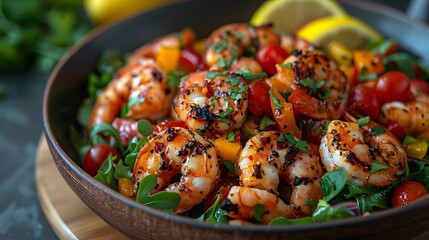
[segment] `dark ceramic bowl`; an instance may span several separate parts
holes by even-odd
[[[86,39],[75,46],[63,59],[54,70],[46,87],[43,106],[44,131],[57,166],[66,181],[85,204],[104,220],[123,233],[133,238],[156,239],[256,239],[348,239],[353,238],[378,239],[403,239],[415,237],[423,233],[429,224],[429,198],[426,197],[410,205],[401,208],[391,209],[368,216],[316,224],[288,226],[232,226],[224,224],[212,224],[197,222],[191,219],[161,212],[134,202],[98,182],[80,168],[76,162],[78,154],[72,143],[68,126],[76,124],[75,118],[79,106],[85,96],[85,86],[87,77],[95,68],[97,60],[104,49],[111,48],[129,52],[142,44],[162,35],[180,30],[185,26],[189,26],[197,32],[200,37],[204,37],[221,25],[233,22],[246,22],[262,1],[234,0],[218,0],[216,1],[186,1],[139,15],[115,25],[98,29],[91,33]],[[384,35],[398,40],[402,47],[429,62],[429,43],[429,30],[422,24],[408,20],[396,11],[362,1],[341,1],[349,13],[370,24]]]

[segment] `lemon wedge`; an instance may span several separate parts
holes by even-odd
[[[173,1],[171,0],[83,0],[83,5],[86,12],[91,21],[97,24],[107,23],[114,22],[129,16],[136,14],[141,11],[147,10],[161,5]]]
[[[323,47],[327,48],[330,42],[335,41],[350,50],[361,48],[369,41],[381,40],[381,35],[372,28],[358,19],[348,16],[343,17],[327,17],[316,20],[309,23],[297,31],[297,36],[308,41],[320,44]]]
[[[250,23],[257,26],[268,23],[274,23],[274,30],[278,32],[294,33],[301,27],[309,22],[319,18],[330,16],[343,16],[347,15],[344,9],[334,0],[267,0],[258,8],[250,19]]]

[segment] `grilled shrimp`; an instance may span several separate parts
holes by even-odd
[[[290,144],[284,135],[274,131],[265,131],[257,134],[248,140],[237,160],[237,171],[239,175],[241,184],[246,187],[252,187],[265,190],[275,194],[279,194],[278,187],[281,181],[285,181],[292,190],[290,198],[290,204],[294,205],[306,215],[311,214],[311,208],[303,203],[306,200],[312,200],[316,202],[322,198],[323,196],[319,183],[323,175],[323,171],[318,157],[312,153],[310,149],[307,153]]]
[[[219,169],[216,152],[213,146],[199,135],[190,130],[175,127],[177,128],[169,128],[153,137],[140,151],[137,157],[134,168],[133,177],[135,183],[139,183],[145,176],[152,174],[157,174],[157,186],[154,191],[156,192],[160,191],[175,192],[179,194],[181,198],[179,205],[174,210],[175,213],[183,213],[187,211],[204,200],[212,190],[218,177]],[[171,183],[173,176],[179,173],[181,174],[180,181]]]
[[[206,63],[212,70],[229,69],[229,64],[225,64],[248,54],[256,53],[259,48],[270,45],[280,45],[280,38],[277,33],[274,32],[271,25],[266,25],[255,27],[251,25],[235,23],[236,24],[228,24],[223,26],[216,30],[208,37],[204,56],[203,56]],[[252,59],[252,65],[258,64],[256,60]]]
[[[273,76],[280,82],[288,86],[293,92],[289,99],[293,106],[294,113],[303,115],[312,118],[321,120],[326,119],[337,119],[341,117],[347,103],[346,97],[349,89],[349,83],[347,78],[343,71],[338,68],[335,63],[320,53],[310,52],[304,53],[299,51],[292,55],[284,61],[284,64],[277,65],[277,74]]]
[[[94,125],[100,123],[112,123],[113,119],[118,115],[123,104],[128,104],[128,117],[135,119],[141,119],[143,118],[155,121],[167,115],[170,109],[170,103],[173,96],[171,88],[166,83],[165,73],[157,63],[152,59],[142,58],[135,62],[130,63],[120,70],[114,78],[98,97],[95,103],[94,108],[87,127],[89,129]]]
[[[385,103],[381,108],[380,122],[383,123],[395,122],[404,129],[407,134],[418,134],[423,132],[429,129],[429,102],[419,101],[404,102],[394,102]]]
[[[240,128],[246,117],[247,103],[248,105],[247,94],[248,94],[247,85],[241,77],[234,73],[222,73],[201,71],[189,74],[189,76],[180,83],[178,97],[174,99],[173,105],[179,119],[185,122],[189,128],[211,138],[219,136],[228,133],[230,130]]]
[[[344,167],[348,175],[348,180],[356,185],[368,187],[385,187],[404,176],[407,163],[407,156],[399,141],[391,134],[373,123],[362,127],[357,122],[347,122],[339,120],[334,120],[329,123],[325,136],[321,139],[320,152],[322,162],[328,172],[341,167]]]
[[[296,218],[301,216],[300,211],[292,205],[287,204],[276,195],[266,190],[240,186],[232,186],[226,199],[222,204],[221,208],[227,211],[229,216],[235,219],[250,220],[254,220],[254,207],[259,204],[264,205],[264,210],[261,214],[261,222],[266,224],[275,218],[283,216],[283,217],[291,219]]]

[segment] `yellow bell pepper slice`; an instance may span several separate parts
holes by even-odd
[[[119,178],[118,181],[118,192],[123,195],[127,197],[130,197],[134,190],[135,190],[133,182],[130,179],[126,178]]]
[[[277,89],[271,87],[270,94],[270,100],[272,112],[276,122],[278,125],[280,131],[284,133],[290,133],[299,139],[301,139],[302,131],[298,127],[296,123],[294,114],[292,104],[287,102]]]
[[[158,51],[155,57],[155,59],[161,66],[165,72],[168,72],[174,70],[178,68],[180,54],[180,50],[179,47],[171,47],[161,46]]]
[[[375,55],[368,51],[364,50],[357,50],[353,51],[353,57],[356,68],[357,66],[358,74],[358,80],[363,81],[377,80],[379,74],[383,73],[385,69],[384,66],[383,62],[380,55]]]
[[[228,160],[234,163],[235,163],[236,159],[241,151],[242,150],[242,146],[239,140],[235,140],[238,138],[234,138],[234,140],[230,141],[231,140],[229,134],[225,135],[218,138],[214,141],[214,145],[218,155],[225,161]],[[239,134],[239,132],[232,132],[232,134]]]
[[[404,139],[403,144],[404,149],[407,155],[407,156],[415,158],[422,159],[426,156],[429,145],[425,140],[416,139],[416,138],[410,136],[406,136]]]

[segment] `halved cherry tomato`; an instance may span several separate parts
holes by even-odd
[[[179,127],[188,129],[188,127],[185,122],[184,122],[180,120],[165,120],[155,126],[153,132],[153,134],[157,134],[171,127]]]
[[[418,182],[414,181],[408,181],[398,185],[398,187],[393,192],[391,201],[394,208],[395,207],[404,206],[428,194],[426,187],[422,184]]]
[[[397,71],[391,71],[384,74],[378,78],[375,88],[375,91],[378,97],[380,103],[382,104],[393,101],[398,101],[405,102],[410,99],[410,88],[411,84],[410,80],[406,75],[401,72]]]
[[[414,79],[412,80],[411,81],[411,87],[422,91],[426,94],[429,94],[429,83],[427,81],[420,79]]]
[[[371,88],[365,86],[361,84],[358,84],[351,93],[348,100],[350,107],[350,109],[360,114],[365,116],[369,116],[373,120],[377,120],[380,112],[380,107],[378,99],[375,91]]]
[[[398,138],[398,140],[402,142],[403,139],[405,138],[406,134],[405,130],[397,123],[395,121],[394,123],[390,123],[384,124],[385,128]]]
[[[142,137],[140,133],[138,132],[137,125],[138,121],[130,119],[119,118],[115,118],[112,123],[112,125],[117,131],[121,139],[123,145],[127,145],[130,140],[135,137],[141,138]]]
[[[272,116],[271,106],[270,101],[270,97],[269,93],[270,87],[266,82],[257,80],[249,83],[248,87],[249,91],[248,107],[252,114],[259,117],[263,115],[264,113],[268,115],[268,116]]]
[[[271,45],[273,46],[268,46],[260,49],[257,54],[257,60],[265,72],[269,74],[269,75],[273,75],[277,72],[276,71],[275,65],[283,62],[289,55],[287,51],[280,46],[276,45]]]
[[[85,155],[83,163],[83,168],[86,172],[92,176],[98,175],[97,174],[99,169],[102,164],[107,158],[111,153],[113,155],[111,156],[116,156],[115,163],[119,162],[120,157],[118,151],[113,147],[107,144],[98,144],[93,146],[89,149]]]
[[[181,51],[179,59],[179,69],[183,70],[186,72],[193,72],[203,65],[203,59],[201,55],[192,50],[192,49],[187,48],[182,50]]]

